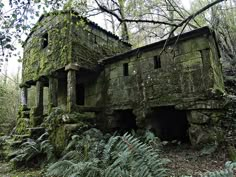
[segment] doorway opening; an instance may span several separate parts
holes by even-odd
[[[169,107],[161,107],[153,108],[151,113],[147,116],[147,127],[152,131],[163,141],[168,141],[177,140],[183,142],[189,142],[188,130],[189,126],[187,118],[186,111],[178,110],[171,106],[167,106]]]
[[[114,127],[113,127],[115,131],[117,131],[121,133],[131,132],[132,130],[136,131],[137,129],[136,121],[136,117],[133,113],[132,111],[134,111],[131,109],[128,109],[124,110],[119,110],[115,111],[114,116],[115,118]]]

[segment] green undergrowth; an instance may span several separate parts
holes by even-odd
[[[69,142],[62,152],[60,157],[55,157],[53,146],[48,138],[48,134],[46,133],[41,136],[36,140],[28,139],[11,155],[11,161],[14,165],[16,169],[22,168],[26,169],[35,168],[40,168],[44,169],[42,176],[49,177],[94,177],[92,176],[101,177],[117,177],[115,176],[124,177],[162,177],[169,176],[174,173],[167,167],[173,162],[160,156],[162,146],[159,139],[151,132],[147,131],[143,136],[138,136],[133,133],[125,133],[124,135],[114,134],[115,135],[105,134],[99,130],[94,128],[92,128],[79,134],[72,136]],[[236,162],[227,162],[224,168],[216,171],[204,173],[201,174],[202,177],[234,177],[236,170]]]

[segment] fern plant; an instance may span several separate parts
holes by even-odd
[[[92,151],[93,151],[94,155],[88,158],[85,158],[87,152],[77,150],[71,151],[64,156],[60,161],[55,163],[48,168],[46,176],[65,177],[77,177],[75,176],[92,177],[94,176],[99,177],[132,177],[161,177],[167,176],[167,170],[164,166],[168,161],[168,160],[160,158],[158,152],[152,149],[151,146],[141,142],[138,138],[136,138],[129,134],[125,134],[122,136],[113,136],[108,140],[107,144],[103,146],[103,150],[101,154],[99,149],[87,148]],[[78,158],[76,161],[76,153]],[[74,157],[71,159],[67,157],[69,157]]]
[[[13,157],[11,160],[15,166],[19,167],[24,166],[28,167],[31,166],[37,166],[43,164],[43,162],[50,162],[54,157],[53,151],[53,147],[47,139],[45,139],[45,136],[47,136],[47,133],[45,133],[36,140],[31,139],[27,139],[27,141],[21,144],[19,149],[18,149],[11,154],[10,156]]]

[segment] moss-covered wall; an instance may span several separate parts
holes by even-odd
[[[57,16],[53,15],[45,17],[37,24],[32,33],[29,37],[24,46],[23,70],[23,82],[31,80],[36,80],[43,75],[47,75],[71,62],[71,57],[70,22],[70,14],[58,14]],[[48,35],[48,46],[44,48],[42,47],[43,39],[43,35],[47,33]]]
[[[100,107],[105,106],[105,93],[107,89],[106,86],[106,80],[104,80],[104,72],[105,71],[101,72],[97,78],[91,80],[85,84],[85,105],[88,106],[96,106]]]
[[[85,68],[92,69],[96,68],[98,60],[108,56],[110,56],[130,50],[130,45],[126,43],[123,42],[116,37],[110,33],[103,30],[95,24],[91,22],[86,22],[86,20],[81,18],[74,15],[72,19],[73,19],[72,38],[72,56],[73,62],[77,63]]]
[[[130,49],[130,45],[121,41],[117,37],[97,26],[95,23],[88,21],[84,18],[77,16],[71,12],[58,12],[58,13],[47,15],[40,20],[27,40],[24,46],[23,71],[23,82],[32,80],[36,80],[41,76],[49,75],[55,71],[64,67],[70,63],[76,63],[83,68],[94,69],[97,65],[98,60],[104,57],[113,55],[120,52],[123,52]],[[42,46],[44,38],[42,37],[47,33],[48,35],[48,46],[44,48]]]
[[[220,68],[219,58],[214,46],[212,44],[211,36],[202,36],[183,41],[179,41],[175,47],[173,52],[173,46],[167,46],[165,52],[164,51],[160,57],[161,63],[161,68],[154,69],[154,57],[159,55],[162,48],[158,48],[148,51],[138,53],[129,57],[125,57],[121,60],[105,65],[105,78],[107,86],[107,90],[106,105],[108,105],[112,108],[118,109],[139,108],[185,104],[189,102],[194,102],[198,100],[211,100],[213,92],[212,91],[216,88],[221,91],[224,91],[224,86],[222,80],[222,72]],[[123,71],[123,63],[128,63],[129,76],[124,76]]]

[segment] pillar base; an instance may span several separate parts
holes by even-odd
[[[39,125],[43,122],[43,108],[39,107],[35,107],[31,109],[30,114],[30,122],[32,127],[35,127]]]

